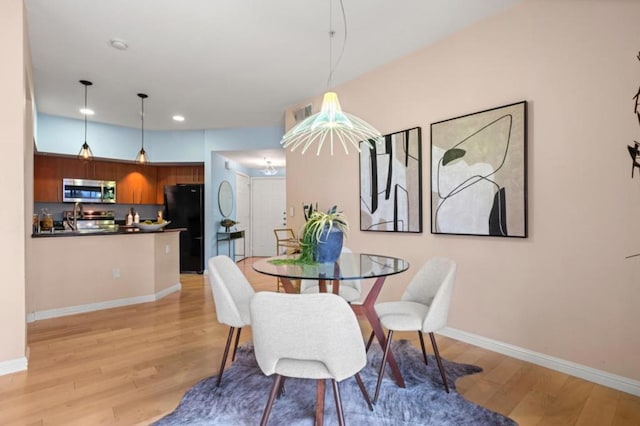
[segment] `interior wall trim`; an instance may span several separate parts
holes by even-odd
[[[0,362],[0,376],[17,372],[27,370],[27,357],[23,357],[18,358],[14,359]]]
[[[161,299],[170,294],[181,290],[181,283],[177,283],[154,294],[113,300],[83,305],[79,305],[68,307],[42,311],[37,311],[33,313],[27,314],[27,324],[39,320],[47,319],[107,309],[155,301]]]
[[[464,331],[449,327],[446,327],[438,331],[438,334],[512,357],[538,365],[576,377],[640,397],[640,381],[614,374],[576,363],[551,356],[502,342]]]

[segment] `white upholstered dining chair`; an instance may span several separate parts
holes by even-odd
[[[362,291],[362,279],[356,279],[354,280],[341,280],[339,287],[339,295],[344,298],[347,302],[352,303],[359,301],[361,299]],[[300,294],[306,294],[319,293],[319,284],[317,280],[301,280],[300,285]],[[357,271],[357,266],[353,263],[355,259],[349,258],[340,260],[340,267],[343,271],[343,275],[348,275]],[[352,253],[352,251],[348,248],[343,246],[341,253]],[[331,283],[327,283],[327,292],[331,292]]]
[[[444,369],[435,339],[434,332],[444,327],[447,323],[449,308],[457,267],[454,261],[446,258],[436,257],[427,261],[409,283],[402,296],[400,301],[379,303],[374,306],[383,327],[389,330],[381,364],[373,402],[377,402],[382,381],[387,357],[389,352],[394,331],[417,331],[420,338],[421,347],[425,364],[427,364],[427,357],[422,333],[428,333],[433,347],[434,353],[446,392],[450,393]]]
[[[331,379],[339,424],[344,424],[344,420],[338,382],[354,376],[369,408],[373,409],[359,372],[367,363],[365,348],[358,322],[354,313],[344,299],[331,293],[307,294],[288,294],[269,292],[257,292],[251,303],[252,331],[255,354],[258,365],[266,376],[275,375],[273,384],[260,425],[266,425],[277,393],[282,389],[283,377],[289,377],[318,380],[318,388],[316,406],[317,417],[324,404],[324,379]]]
[[[208,275],[214,301],[218,322],[229,326],[230,328],[224,351],[216,386],[220,385],[234,331],[237,330],[233,352],[232,361],[235,360],[236,352],[242,328],[251,324],[249,304],[255,292],[253,288],[235,262],[227,256],[220,255],[208,259]]]

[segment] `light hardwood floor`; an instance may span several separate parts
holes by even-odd
[[[27,327],[30,352],[28,371],[0,377],[0,425],[122,425],[147,424],[173,410],[187,389],[200,380],[217,373],[228,329],[217,323],[211,293],[205,275],[182,275],[183,290],[156,302],[34,322]],[[483,406],[511,417],[522,425],[640,425],[640,398],[604,387],[444,337],[437,336],[442,356],[449,360],[480,365],[485,371],[457,380],[457,390],[466,398]],[[250,259],[239,264],[257,290],[276,290],[275,278],[252,272]],[[416,336],[397,333],[397,337],[417,340]],[[241,342],[250,341],[250,332],[244,331]],[[363,324],[363,334],[367,336],[369,331]]]

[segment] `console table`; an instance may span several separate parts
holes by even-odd
[[[216,252],[219,256],[220,252],[219,246],[220,242],[227,242],[228,246],[228,256],[234,260],[236,256],[241,256],[242,261],[246,256],[246,249],[245,230],[238,230],[240,231],[217,232],[216,237]],[[236,240],[241,238],[243,241],[243,251],[241,254],[237,254],[231,255],[232,240]]]

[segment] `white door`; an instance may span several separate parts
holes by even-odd
[[[238,222],[237,229],[245,231],[245,241],[239,240],[235,240],[235,259],[240,260],[243,256],[247,257],[251,256],[250,250],[251,246],[251,188],[249,176],[238,172],[236,172],[236,193],[235,197],[236,201],[236,221]]]
[[[252,256],[276,256],[276,242],[273,230],[277,228],[282,228],[286,227],[286,182],[285,178],[253,178],[251,187],[252,223]]]

